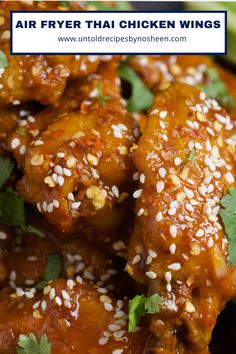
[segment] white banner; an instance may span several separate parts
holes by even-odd
[[[148,12],[124,11],[120,12],[106,11],[41,11],[11,11],[11,54],[18,54],[134,54],[226,54],[226,12],[222,11],[182,12]]]

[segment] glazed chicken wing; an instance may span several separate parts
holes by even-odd
[[[103,294],[100,288],[95,287],[79,279],[76,281],[71,280],[69,281],[60,280],[52,282],[44,287],[43,291],[35,291],[31,290],[31,296],[27,293],[18,295],[7,290],[0,293],[0,342],[1,354],[11,354],[15,353],[20,334],[28,335],[33,332],[40,339],[43,334],[46,334],[52,346],[51,354],[66,353],[101,354],[139,354],[143,353],[148,334],[145,326],[142,333],[127,333],[127,316],[126,312],[127,308],[126,303],[122,300],[115,300],[113,296],[109,293]]]
[[[129,205],[129,200],[125,201],[132,185],[133,164],[128,154],[131,147],[136,140],[137,128],[133,119],[126,111],[123,99],[120,94],[120,82],[117,72],[118,61],[114,60],[109,63],[101,65],[97,75],[92,75],[68,88],[65,94],[56,106],[49,108],[35,116],[21,119],[8,139],[9,149],[14,152],[19,165],[23,168],[23,177],[18,184],[18,189],[25,200],[36,205],[41,213],[45,215],[50,222],[60,230],[68,232],[86,229],[86,234],[91,238],[102,239],[108,244],[111,239],[112,244],[126,236],[127,230],[124,220],[127,216]],[[118,251],[124,246],[117,245]],[[124,233],[120,228],[124,226]],[[33,137],[36,130],[37,136]],[[20,134],[24,128],[24,134]],[[24,150],[22,155],[22,145]]]
[[[156,96],[153,106],[149,114],[147,126],[133,155],[133,160],[138,170],[139,186],[134,195],[136,199],[136,223],[129,249],[129,260],[126,268],[131,276],[139,282],[147,285],[149,294],[157,293],[163,296],[164,302],[159,313],[153,315],[150,327],[154,337],[150,347],[151,352],[172,354],[181,353],[208,353],[208,346],[217,317],[228,299],[236,296],[235,269],[227,264],[228,243],[218,214],[221,199],[224,195],[227,187],[235,187],[235,169],[231,147],[228,143],[226,137],[233,128],[230,118],[224,109],[214,100],[207,98],[205,93],[185,84],[176,83]]]
[[[68,79],[80,77],[87,75],[90,73],[95,72],[101,60],[107,60],[110,56],[95,56],[79,55],[71,56],[53,55],[43,56],[45,55],[33,56],[28,55],[20,56],[10,56],[10,33],[9,28],[10,14],[10,10],[26,10],[30,11],[35,10],[79,10],[84,8],[76,2],[68,2],[68,7],[63,6],[61,1],[46,2],[44,1],[0,1],[0,43],[2,52],[7,56],[8,63],[6,68],[1,68],[0,79],[0,104],[22,101],[33,100],[38,101],[44,104],[49,104],[57,102],[64,90]]]

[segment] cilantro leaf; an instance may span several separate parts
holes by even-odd
[[[228,237],[229,245],[229,253],[228,262],[231,266],[236,264],[236,189],[228,189],[227,191],[227,195],[222,198],[221,201],[221,205],[225,208],[219,210],[219,213],[222,219],[227,237]]]
[[[101,82],[98,82],[97,87],[98,93],[97,98],[99,102],[103,104],[110,100],[111,100],[112,97],[110,96],[103,96],[102,93],[101,86]]]
[[[143,294],[141,295],[137,295],[131,300],[129,300],[129,315],[128,313],[129,322],[128,329],[131,333],[138,324],[140,320],[145,314],[145,313],[149,314],[153,314],[159,312],[159,307],[163,302],[162,298],[157,294],[151,295],[153,296],[147,297]]]
[[[0,68],[3,69],[7,67],[8,65],[8,61],[6,56],[2,50],[0,50]]]
[[[129,3],[125,1],[118,1],[115,3],[113,4],[116,6],[109,6],[105,3],[100,1],[86,1],[87,6],[92,6],[96,8],[98,10],[129,10],[130,8]]]
[[[128,101],[127,109],[131,112],[144,111],[150,108],[152,104],[154,96],[153,95],[149,89],[143,81],[131,67],[125,62],[123,62],[120,67],[119,72],[120,77],[124,80],[131,84],[131,96]]]
[[[37,283],[36,287],[40,289],[42,289],[50,280],[54,280],[59,279],[62,266],[62,263],[61,258],[59,254],[51,254],[47,256],[47,260],[45,270],[43,275],[43,279]]]
[[[18,346],[19,346],[16,350],[18,354],[51,354],[51,343],[49,342],[46,334],[43,334],[40,340],[40,342],[38,342],[36,336],[32,333],[30,333],[29,336],[24,335],[20,335],[19,337]]]
[[[207,75],[207,81],[204,85],[200,85],[199,88],[205,92],[210,98],[214,98],[223,106],[227,108],[232,109],[235,105],[235,103],[227,88],[225,84],[220,78],[217,72],[214,68],[210,68],[206,71]]]
[[[194,147],[190,152],[186,159],[186,160],[191,161],[194,165],[195,160],[195,156],[196,150]]]
[[[3,186],[10,176],[13,169],[13,163],[9,160],[11,159],[2,159],[4,158],[0,156],[0,188]]]
[[[146,299],[145,308],[146,313],[149,314],[153,314],[159,312],[159,306],[163,304],[163,302],[162,297],[157,294],[155,294]]]
[[[18,194],[18,193],[11,188],[7,188],[4,192],[0,193],[0,221],[4,224],[14,227],[19,227],[23,231],[27,233],[31,233],[36,234],[40,237],[45,237],[42,231],[33,226],[26,224],[25,210],[24,205],[24,201]]]
[[[66,7],[70,7],[70,0],[63,0],[65,1],[61,1],[58,3],[62,6]]]

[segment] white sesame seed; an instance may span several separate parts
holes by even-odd
[[[64,177],[60,175],[59,175],[57,179],[59,185],[62,186],[63,186],[64,182]]]
[[[164,189],[165,185],[164,182],[161,181],[157,182],[156,187],[156,189],[157,193],[161,193]]]
[[[182,162],[182,160],[178,157],[177,156],[174,160],[174,162],[175,166],[179,166]]]
[[[162,119],[166,118],[167,115],[167,111],[162,111],[159,113],[159,117]]]
[[[105,310],[109,312],[113,310],[113,308],[112,304],[108,303],[105,302],[103,305],[105,309]]]
[[[19,150],[19,152],[22,156],[23,155],[26,153],[26,146],[24,145],[22,145]]]
[[[175,254],[176,250],[176,245],[175,244],[171,244],[169,248],[171,254]]]
[[[11,148],[14,149],[16,149],[19,145],[20,147],[20,140],[18,138],[14,138],[11,143]]]
[[[137,172],[135,172],[132,177],[134,181],[137,181],[139,178],[139,173]]]
[[[205,92],[201,92],[200,94],[200,98],[201,100],[205,100],[206,98],[206,93]]]
[[[168,214],[171,216],[176,214],[176,208],[171,208],[168,210]]]
[[[165,274],[165,278],[168,283],[170,283],[172,278],[171,272],[166,272]]]
[[[193,207],[190,203],[186,203],[185,206],[186,210],[191,211],[189,212],[194,212],[194,208]]]
[[[3,231],[0,231],[0,240],[5,240],[7,238],[7,234]]]
[[[144,209],[142,208],[140,208],[137,213],[137,216],[139,216],[143,215],[144,211]]]
[[[44,144],[44,142],[40,140],[36,140],[34,143],[35,146],[39,146]]]
[[[101,337],[103,338],[100,338],[98,342],[99,344],[99,345],[103,346],[104,345],[108,342],[109,339],[105,337]]]
[[[207,247],[210,248],[214,245],[214,241],[212,237],[210,237],[207,242]]]
[[[198,150],[202,150],[203,148],[203,146],[198,142],[195,143],[195,148]]]
[[[64,175],[70,177],[72,174],[70,170],[66,168],[63,168],[63,171]]]
[[[196,237],[202,237],[204,234],[204,230],[202,229],[198,229],[196,233]]]
[[[75,284],[73,280],[71,279],[69,279],[68,278],[67,283],[68,288],[72,290]]]
[[[116,349],[112,351],[112,354],[122,354],[124,350],[122,349]]]
[[[116,198],[119,198],[119,190],[117,186],[115,185],[113,185],[111,189],[112,191],[112,192]]]
[[[62,301],[60,297],[58,296],[56,296],[55,301],[59,307],[60,306],[62,305]]]
[[[206,129],[208,133],[212,136],[215,136],[215,132],[209,127],[206,128]]]
[[[145,175],[142,173],[139,178],[141,184],[142,182],[142,184],[145,183]]]
[[[147,271],[149,272],[146,272],[147,277],[151,279],[155,279],[157,277],[156,273],[152,271]]]
[[[159,168],[158,172],[160,177],[163,178],[166,176],[166,169],[162,167],[160,168]]]
[[[54,199],[53,202],[53,204],[55,208],[59,208],[60,205],[58,200]]]
[[[175,225],[171,225],[169,229],[170,234],[174,239],[176,237],[177,233],[177,227]]]
[[[148,256],[146,260],[146,265],[148,265],[152,263],[152,259],[153,260],[151,256]]]
[[[120,326],[112,323],[113,324],[108,325],[108,330],[112,332],[114,332],[119,330],[122,328]]]
[[[226,118],[223,116],[217,113],[215,113],[215,117],[220,123],[225,124],[226,122]]]
[[[55,173],[59,175],[63,175],[63,170],[61,166],[60,165],[56,165],[54,168]]]
[[[157,257],[157,253],[153,250],[149,249],[148,251],[149,255],[153,258],[156,258]]]
[[[45,300],[44,299],[41,303],[41,308],[44,312],[46,310],[47,304]]]
[[[67,196],[68,200],[73,201],[75,200],[73,193],[70,192],[70,194],[69,192]]]
[[[50,213],[52,213],[54,208],[53,203],[49,203],[51,204],[48,204],[47,208],[47,212]]]
[[[132,261],[133,266],[134,265],[140,262],[141,258],[141,256],[139,255],[135,255]]]
[[[190,151],[194,148],[194,142],[190,141],[188,144],[188,147]]]
[[[74,202],[71,204],[71,208],[74,210],[76,210],[80,207],[81,203],[82,202]]]
[[[49,295],[50,300],[53,300],[55,297],[55,289],[53,288],[51,288]]]
[[[59,158],[64,158],[65,156],[66,155],[62,152],[58,152],[56,156]]]
[[[168,264],[168,269],[175,270],[180,270],[181,268],[181,267],[180,263],[173,263],[169,265]]]
[[[227,183],[231,184],[234,183],[235,180],[233,176],[230,172],[227,172],[224,176],[225,179]]]
[[[70,296],[69,295],[65,290],[62,290],[62,297],[66,300],[70,300]]]
[[[159,222],[163,220],[163,215],[161,211],[160,211],[156,214],[155,219],[158,223]]]
[[[171,292],[172,288],[171,284],[168,283],[166,286],[167,291],[170,292]]]
[[[133,198],[137,199],[141,196],[143,189],[138,189],[140,190],[136,190],[133,194]]]

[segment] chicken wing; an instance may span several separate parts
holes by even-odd
[[[93,286],[79,279],[76,281],[68,281],[60,280],[52,282],[43,288],[43,293],[32,289],[30,293],[18,294],[5,290],[0,293],[0,345],[2,354],[11,354],[15,353],[20,334],[26,334],[33,333],[39,338],[45,333],[52,346],[51,354],[65,353],[102,354],[142,354],[148,337],[147,329],[143,325],[143,333],[127,333],[127,316],[126,312],[127,308],[127,302],[122,300],[117,300],[109,293],[100,293],[101,289]]]
[[[22,56],[10,56],[10,33],[9,29],[10,17],[10,10],[59,10],[79,10],[85,8],[77,2],[68,2],[68,7],[63,6],[62,1],[55,1],[51,2],[43,1],[0,1],[0,43],[2,52],[6,55],[8,63],[7,68],[1,68],[0,79],[0,104],[13,103],[20,101],[34,100],[45,104],[49,104],[57,102],[64,90],[68,79],[80,77],[87,75],[90,73],[95,72],[101,60],[109,60],[112,56],[97,56],[77,55],[73,56],[53,55],[43,56],[45,55],[33,56],[28,55]]]
[[[227,135],[233,128],[230,118],[224,109],[214,100],[207,98],[205,93],[185,84],[176,83],[156,96],[152,109],[149,113],[148,124],[133,154],[133,159],[138,171],[139,185],[133,196],[137,198],[136,207],[136,223],[129,247],[129,261],[126,268],[131,276],[138,281],[147,285],[149,294],[157,293],[163,296],[164,302],[160,312],[153,316],[150,327],[154,337],[149,349],[155,353],[208,353],[208,345],[217,317],[227,300],[236,295],[235,269],[227,264],[227,242],[218,213],[221,199],[224,195],[227,187],[235,187],[235,167],[230,147],[226,140]]]

